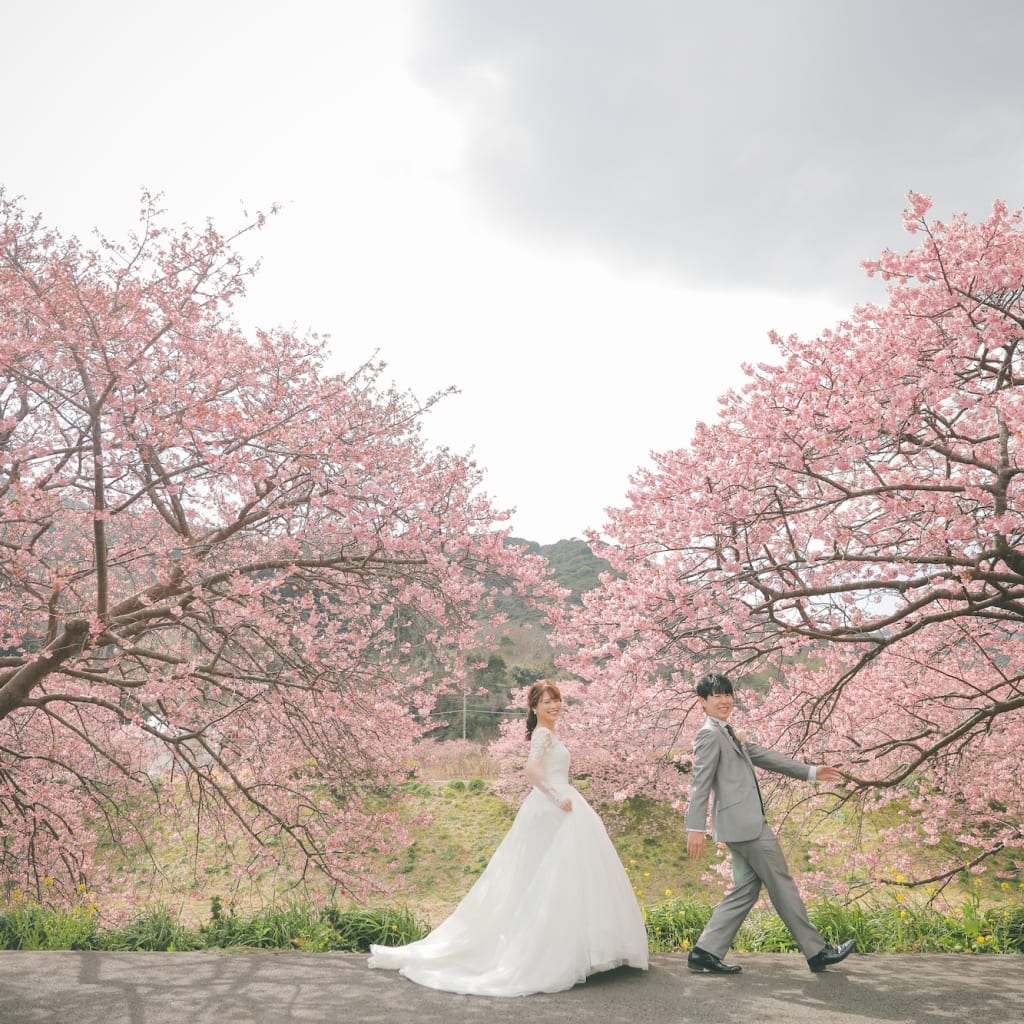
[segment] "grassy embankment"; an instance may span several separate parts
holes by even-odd
[[[372,870],[398,887],[386,906],[370,909],[348,906],[325,888],[296,889],[295,882],[268,871],[245,895],[228,890],[228,844],[213,842],[200,855],[203,898],[182,899],[174,894],[196,884],[192,848],[163,840],[156,828],[151,839],[152,864],[129,866],[135,889],[150,908],[119,928],[101,929],[102,910],[84,898],[79,912],[47,917],[45,909],[20,898],[0,907],[0,944],[15,948],[191,948],[240,945],[314,949],[361,949],[372,941],[406,941],[445,918],[482,870],[513,819],[515,809],[493,793],[490,783],[479,776],[445,778],[469,766],[487,773],[484,764],[441,766],[427,780],[407,783],[401,790],[402,812],[416,841],[396,858],[382,854],[375,857]],[[1024,879],[998,879],[993,872],[935,894],[896,886],[865,894],[857,903],[842,905],[811,899],[812,916],[829,939],[856,935],[865,951],[1024,951]],[[685,832],[679,812],[650,801],[638,800],[600,810],[647,917],[652,950],[686,949],[693,942],[726,882],[708,882],[705,875],[712,861],[696,864],[685,857]],[[754,912],[737,942],[737,950],[786,951],[794,945],[770,908]],[[794,866],[829,870],[813,856],[812,845],[782,831]]]

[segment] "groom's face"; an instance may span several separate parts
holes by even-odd
[[[725,722],[732,712],[734,699],[732,693],[714,693],[705,698],[701,698],[702,707],[707,715]]]

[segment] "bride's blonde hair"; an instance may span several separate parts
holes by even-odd
[[[562,700],[561,690],[552,682],[545,680],[539,680],[531,684],[528,696],[528,711],[526,723],[526,738],[531,740],[533,732],[537,725],[536,706],[545,695],[550,695],[558,700]]]

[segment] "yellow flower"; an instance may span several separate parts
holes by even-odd
[[[666,888],[664,893],[665,897],[670,898],[673,896],[673,892],[670,888]]]
[[[907,911],[905,910],[901,910],[899,916],[904,919],[907,915]]]
[[[649,878],[650,876],[650,872],[644,872],[644,876],[645,878]]]
[[[900,902],[904,901],[906,897],[905,893],[900,892],[896,894],[896,900]]]
[[[635,859],[630,859],[629,862],[630,866],[635,866],[636,864],[637,863]]]
[[[1010,887],[1008,883],[1004,881],[1004,882],[1000,883],[1000,887],[1002,890],[1006,890]]]
[[[44,879],[44,886],[48,888],[53,886],[54,882],[53,877],[46,876]]]
[[[897,883],[901,884],[904,882],[905,878],[902,874],[897,874],[895,880]]]

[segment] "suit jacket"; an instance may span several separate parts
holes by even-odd
[[[716,841],[728,843],[751,841],[761,834],[764,817],[753,769],[753,765],[798,779],[808,780],[810,773],[810,766],[752,742],[742,742],[740,750],[722,726],[709,717],[698,732],[694,742],[694,758],[688,808],[685,815],[685,824],[688,831],[706,831],[708,799],[713,796],[712,811],[712,833]]]

